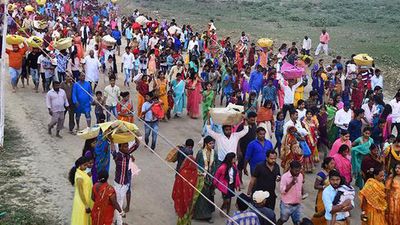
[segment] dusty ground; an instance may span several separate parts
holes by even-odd
[[[74,189],[67,180],[67,174],[76,159],[81,153],[84,141],[75,136],[69,134],[64,130],[62,140],[53,136],[49,136],[46,129],[50,118],[45,105],[45,94],[32,92],[32,85],[25,88],[19,88],[16,94],[11,93],[11,88],[8,83],[6,90],[6,115],[8,119],[20,132],[24,140],[29,146],[30,155],[21,159],[20,163],[24,165],[29,172],[25,174],[21,180],[21,185],[28,187],[27,192],[34,193],[34,196],[39,196],[40,201],[35,202],[36,210],[40,212],[47,212],[59,221],[59,224],[69,224]],[[136,162],[141,170],[140,174],[134,180],[131,210],[128,214],[127,219],[128,224],[174,224],[176,220],[171,194],[174,178],[174,171],[166,165],[174,167],[176,165],[164,163],[154,154],[142,146],[135,154]],[[188,138],[193,138],[196,142],[200,140],[201,120],[193,120],[185,117],[180,119],[174,119],[168,122],[160,123],[160,133],[175,145],[183,143]],[[315,175],[306,174],[305,190],[311,195],[303,202],[305,216],[309,217],[313,216],[316,192],[312,189]],[[156,151],[164,159],[171,146],[163,138],[159,137]],[[221,218],[217,212],[214,217],[216,224],[224,224],[225,218]],[[217,205],[222,205],[221,194],[217,191],[216,200]],[[359,210],[354,210],[353,218],[358,221]],[[134,104],[136,104],[135,90],[132,86],[129,90],[133,93]],[[104,84],[101,77],[98,90],[103,90]],[[117,83],[124,91],[121,78]],[[245,177],[245,184],[248,184],[249,177]],[[143,126],[139,121],[138,126],[143,130]],[[112,164],[111,175],[115,172]],[[203,224],[198,221],[193,224]],[[82,118],[81,124],[85,124]]]

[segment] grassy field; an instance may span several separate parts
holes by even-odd
[[[376,59],[376,65],[384,70],[386,79],[390,82],[390,86],[395,87],[400,86],[400,81],[397,76],[400,54],[400,0],[356,0],[352,1],[342,0],[270,0],[260,1],[256,0],[244,1],[196,0],[120,0],[120,6],[124,13],[130,13],[136,8],[152,16],[159,18],[176,18],[180,24],[192,24],[197,31],[205,29],[208,21],[214,19],[220,37],[231,36],[234,40],[238,38],[241,31],[246,31],[254,42],[258,37],[267,37],[275,40],[275,47],[279,47],[284,42],[290,44],[293,40],[300,44],[304,36],[308,35],[313,41],[313,46],[316,47],[321,29],[326,28],[331,36],[330,48],[332,56],[340,55],[345,58],[349,58],[352,54],[367,53]]]

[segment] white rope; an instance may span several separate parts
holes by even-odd
[[[214,180],[220,184],[242,201],[251,209],[257,214],[268,221],[272,224],[275,225],[271,220],[262,213],[250,203],[241,197],[227,186],[217,179],[203,167],[193,160],[186,154],[178,148],[177,149],[185,158],[189,160],[200,168],[208,175]],[[172,144],[171,141],[164,136],[158,131],[156,131],[143,120],[139,117],[136,117],[146,126],[158,135],[172,147],[176,148],[176,145]],[[84,89],[78,82],[74,82],[80,86],[83,91],[87,94],[96,102],[108,113],[112,115],[116,120],[117,118],[99,102],[98,103],[97,99]],[[176,170],[169,165],[168,162],[156,153],[157,157],[161,159],[168,167],[172,168],[175,173],[180,174]],[[217,207],[224,215],[234,222],[230,216],[228,215],[221,209],[213,203],[213,205]],[[49,57],[51,56],[45,52],[42,47],[38,47],[42,52]],[[28,38],[31,36],[24,30],[23,31]],[[134,114],[134,112],[128,109],[122,104],[129,112]],[[203,195],[201,196],[205,197],[211,204],[212,201]],[[21,28],[21,26],[12,18],[17,25],[17,26]],[[154,153],[156,152],[152,149],[148,148]],[[133,132],[128,129],[132,134],[136,136]],[[118,99],[117,100],[118,103],[122,103]],[[69,71],[65,71],[71,75]],[[150,147],[146,144],[145,145],[146,147]],[[44,41],[49,44],[45,39]],[[199,190],[195,189],[200,193]],[[72,78],[74,80],[73,75]],[[84,74],[86,73],[81,72]]]

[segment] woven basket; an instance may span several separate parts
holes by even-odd
[[[24,42],[24,37],[23,37],[19,35],[7,35],[6,38],[6,43],[10,45],[18,45]]]

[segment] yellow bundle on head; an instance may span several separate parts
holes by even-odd
[[[55,40],[54,47],[54,48],[59,50],[63,50],[67,49],[72,46],[72,38],[68,37],[66,38],[62,38],[56,41]]]
[[[40,6],[42,6],[46,4],[46,0],[36,0],[36,3]]]
[[[31,36],[31,37],[27,39],[27,42],[30,47],[34,48],[38,48],[42,47],[43,43],[43,39],[39,37],[35,36]]]
[[[32,5],[26,5],[28,6],[24,6],[26,7],[24,8],[26,12],[34,12],[35,11],[34,7],[30,6]]]
[[[6,43],[10,45],[18,45],[24,42],[24,37],[23,37],[19,35],[7,35],[6,38]]]
[[[371,57],[367,54],[359,54],[355,56],[354,55],[353,59],[356,65],[361,66],[371,66],[373,63],[373,58]]]
[[[259,40],[258,38],[257,45],[263,48],[270,47],[274,46],[273,45],[273,40],[266,38],[260,38]]]
[[[116,121],[103,123],[99,125],[102,130],[103,130],[104,134],[104,136],[106,136],[115,143],[127,143],[135,140],[135,138],[141,136],[138,128],[135,124],[123,121],[118,120]]]

